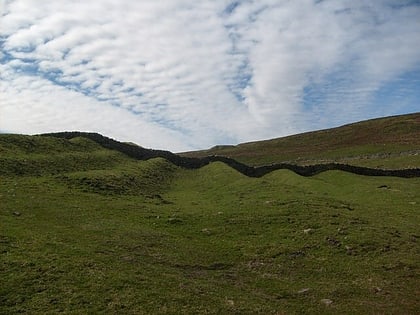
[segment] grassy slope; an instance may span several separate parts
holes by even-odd
[[[327,162],[337,162],[362,166],[398,169],[399,168],[413,168],[420,167],[420,113],[415,114],[383,118],[356,123],[336,128],[306,133],[282,138],[241,144],[237,146],[219,146],[208,150],[184,153],[181,155],[188,156],[201,157],[209,155],[221,155],[228,156],[250,165],[258,165],[283,162],[290,162],[303,165]]]
[[[0,135],[0,162],[2,166],[0,170],[0,174],[38,175],[53,174],[69,171],[110,168],[114,167],[127,159],[127,157],[115,151],[106,150],[94,142],[83,138],[75,138],[69,141],[63,139],[35,136],[9,135]]]
[[[1,165],[0,182],[0,314],[24,312],[34,314],[81,313],[161,314],[196,313],[219,314],[227,313],[246,314],[310,313],[351,314],[419,314],[418,289],[419,270],[418,213],[420,178],[411,179],[364,177],[333,171],[306,179],[288,171],[277,171],[258,179],[245,177],[221,163],[215,163],[198,170],[181,170],[160,159],[138,162],[83,139],[66,140],[40,137],[0,136]],[[3,161],[18,160],[24,171],[19,171]],[[321,299],[331,299],[333,304],[326,306]]]

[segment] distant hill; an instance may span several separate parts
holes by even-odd
[[[197,169],[214,162],[222,162],[243,174],[252,177],[260,177],[275,170],[288,169],[300,175],[311,176],[327,170],[340,170],[362,175],[383,176],[416,177],[420,176],[420,114],[402,116],[385,118],[362,122],[337,128],[313,132],[277,139],[241,144],[237,146],[218,146],[209,150],[176,154],[169,151],[147,149],[131,143],[123,143],[96,133],[74,132],[63,132],[34,136],[1,134],[0,139],[0,174],[31,175],[58,174],[63,172],[102,169],[111,169],[117,165],[135,160],[148,160],[161,157],[176,166],[188,169]]]
[[[375,119],[346,125],[336,128],[304,133],[296,135],[269,140],[245,143],[234,146],[217,146],[207,150],[180,153],[180,155],[188,157],[202,157],[212,155],[226,156],[249,165],[262,165],[274,163],[290,163],[300,165],[308,165],[331,162],[378,168],[388,168],[392,169],[420,167],[420,113]]]

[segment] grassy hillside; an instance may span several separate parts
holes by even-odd
[[[221,163],[213,163],[200,169],[188,170],[177,167],[162,158],[138,161],[113,150],[108,150],[85,138],[63,139],[0,134],[0,314],[86,314],[106,313],[117,314],[416,314],[420,311],[418,284],[420,253],[418,228],[420,196],[420,178],[365,177],[333,170],[306,179],[286,170],[275,171],[261,178],[249,178]]]
[[[402,168],[420,168],[420,113],[413,114],[376,119],[343,126],[336,128],[312,132],[276,139],[240,144],[236,146],[217,146],[208,150],[183,153],[182,156],[199,157],[211,155],[217,155],[228,156],[249,165],[258,165],[287,162],[302,165],[335,162],[360,166],[395,169]]]
[[[57,174],[63,172],[70,171],[96,169],[110,169],[129,159],[126,156],[116,151],[107,150],[96,143],[90,140],[83,138],[76,138],[68,140],[49,137],[14,135],[5,134],[0,136],[0,161],[1,165],[0,172],[1,175],[36,175]]]

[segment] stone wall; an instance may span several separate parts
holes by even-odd
[[[310,165],[311,166],[303,166],[281,163],[255,167],[249,166],[227,157],[221,156],[210,156],[203,158],[196,158],[182,157],[169,151],[147,149],[134,145],[120,142],[96,133],[72,132],[61,132],[59,133],[43,134],[43,136],[49,136],[61,138],[70,139],[77,137],[84,137],[96,142],[107,149],[116,150],[138,160],[146,160],[159,157],[164,158],[177,166],[189,169],[196,169],[205,166],[212,162],[223,162],[244,175],[251,177],[261,177],[273,171],[283,169],[288,169],[302,176],[312,176],[325,171],[332,170],[339,170],[359,175],[372,176],[390,176],[407,178],[420,177],[420,168],[410,169],[390,170],[371,168],[334,163]]]

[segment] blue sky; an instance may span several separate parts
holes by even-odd
[[[333,127],[365,119],[420,111],[420,2],[406,0],[298,0],[294,1],[278,0],[239,1],[217,0],[162,0],[158,1],[106,0],[97,1],[83,0],[0,0],[0,131],[29,134],[75,130],[97,132],[122,141],[131,141],[146,147],[182,151],[277,137],[318,129]]]

